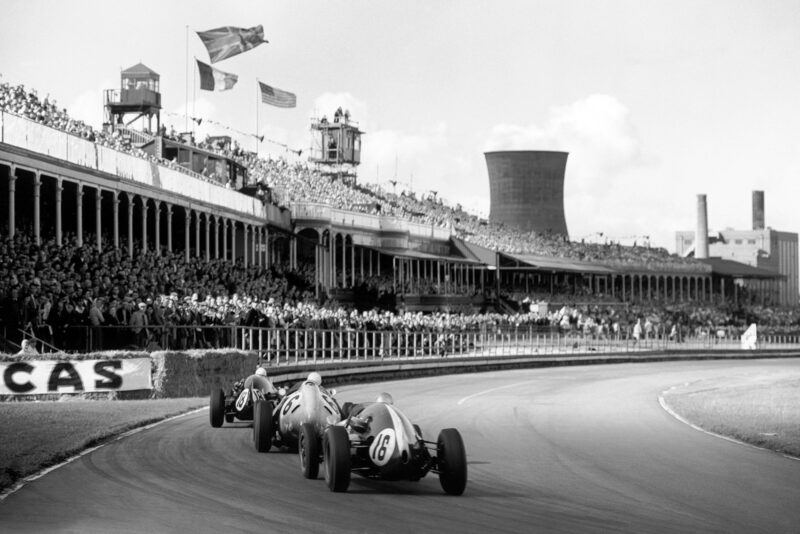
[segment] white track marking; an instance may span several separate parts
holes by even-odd
[[[540,380],[531,380],[527,381],[518,383],[505,385],[481,391],[465,397],[461,398],[457,403],[457,405],[461,405],[465,402],[472,399],[472,398],[499,390],[510,388],[532,383]]]
[[[779,454],[789,459],[800,461],[800,457],[796,457],[785,453],[781,453],[764,447],[760,447],[746,442],[710,431],[702,428],[689,421],[671,409],[667,404],[663,395],[676,388],[678,386],[673,386],[662,393],[658,398],[659,403],[665,411],[677,420],[698,431],[727,441],[751,448]]]
[[[83,450],[74,456],[56,465],[51,466],[24,478],[12,486],[0,492],[0,502],[2,502],[9,496],[18,491],[27,484],[38,479],[51,472],[72,462],[77,459],[111,443],[169,421],[209,409],[205,406],[191,411],[160,420],[150,424],[129,430],[112,438],[98,445]]]

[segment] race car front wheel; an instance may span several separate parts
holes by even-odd
[[[348,435],[344,427],[340,426],[331,426],[326,431],[324,435],[323,442],[324,470],[326,483],[331,491],[336,492],[345,492],[349,486],[350,480],[350,444]]]
[[[298,439],[298,453],[303,476],[309,479],[316,479],[319,471],[319,466],[320,446],[314,425],[310,423],[302,423],[301,430]]]
[[[217,428],[221,427],[223,423],[225,407],[225,397],[224,392],[220,389],[215,389],[211,391],[210,398],[209,412],[210,414],[210,423],[212,427]]]
[[[270,401],[259,400],[255,403],[254,410],[254,418],[253,422],[254,436],[254,441],[255,447],[258,452],[268,452],[271,448],[273,432],[273,407]]]
[[[441,486],[447,494],[460,495],[464,492],[467,481],[467,465],[465,448],[460,434],[457,429],[451,428],[441,430],[437,442],[437,467]]]

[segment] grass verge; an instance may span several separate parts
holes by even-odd
[[[99,401],[79,400],[36,402],[10,402],[0,404],[0,472],[0,490],[7,488],[18,480],[63,461],[87,448],[101,443],[128,430],[207,405],[208,401],[204,398],[183,398],[179,399]]]
[[[674,388],[664,394],[664,401],[672,410],[688,421],[705,430],[736,439],[740,441],[800,458],[800,373],[786,375],[762,373],[702,380]]]

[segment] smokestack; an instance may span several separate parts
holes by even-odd
[[[764,191],[753,191],[752,196],[752,230],[763,230],[765,226]]]
[[[697,221],[695,245],[695,258],[702,259],[708,258],[709,251],[708,248],[708,234],[707,211],[706,194],[699,194],[697,197]]]

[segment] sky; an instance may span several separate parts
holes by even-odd
[[[54,99],[73,116],[99,127],[103,119],[103,89],[120,88],[120,71],[141,62],[161,74],[162,123],[184,130],[188,115],[208,119],[195,129],[197,135],[232,135],[246,148],[293,161],[306,157],[311,143],[310,121],[343,106],[364,132],[358,181],[412,190],[419,195],[435,191],[439,197],[484,216],[489,216],[489,186],[484,152],[492,150],[559,150],[569,152],[564,189],[566,222],[572,240],[643,242],[675,251],[675,231],[695,229],[697,194],[707,195],[709,229],[751,229],[751,199],[753,190],[764,190],[766,225],[780,231],[800,232],[800,3],[796,0],[539,0],[449,0],[165,1],[141,0],[133,3],[61,0],[3,0],[3,30],[0,34],[0,82],[22,84]],[[195,32],[226,26],[251,27],[261,24],[269,43],[213,65],[240,78],[230,92],[200,91],[193,58],[208,62],[208,53]],[[283,109],[258,103],[257,80],[297,94],[297,108]],[[305,151],[299,157],[285,147]],[[256,130],[266,141],[255,143]]]

